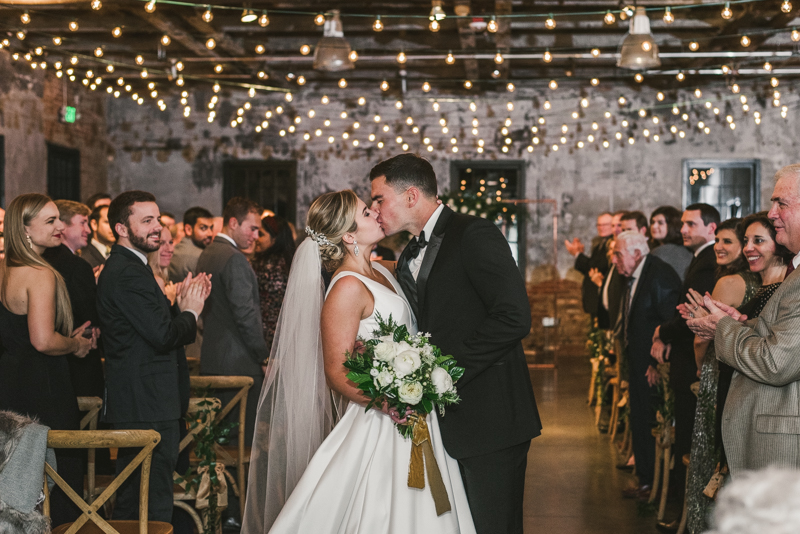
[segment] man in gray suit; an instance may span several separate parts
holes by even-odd
[[[781,168],[777,173],[769,214],[776,231],[776,241],[785,246],[796,255],[789,266],[785,280],[768,301],[757,319],[748,320],[734,309],[705,296],[705,306],[711,314],[704,317],[689,319],[687,325],[701,338],[715,340],[717,358],[735,369],[723,414],[722,435],[732,476],[736,477],[744,471],[774,465],[796,469],[800,466],[800,366],[800,273],[793,272],[800,259],[800,163]]]
[[[203,310],[204,337],[201,352],[201,373],[207,375],[250,376],[254,381],[247,400],[245,439],[248,444],[252,442],[256,414],[263,376],[262,366],[268,357],[269,351],[264,337],[257,280],[255,274],[242,250],[252,247],[258,236],[261,209],[255,202],[236,196],[228,202],[223,211],[223,228],[201,254],[197,264],[197,272],[212,275],[213,283],[211,293]],[[226,401],[225,395],[220,395],[221,400]]]

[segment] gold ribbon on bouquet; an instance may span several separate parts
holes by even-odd
[[[420,489],[425,489],[425,471],[427,470],[428,481],[434,501],[437,517],[451,510],[451,506],[443,480],[434,455],[427,423],[425,417],[414,414],[408,417],[413,428],[412,445],[408,481],[408,487]]]
[[[212,493],[212,486],[209,473],[209,466],[202,466],[198,469],[198,473],[201,477],[196,497],[196,509],[206,509],[209,505],[208,499]],[[217,495],[217,508],[222,509],[226,508],[228,503],[227,492],[227,482],[225,478],[225,466],[221,463],[215,463],[215,470],[218,482],[218,486],[215,492]]]

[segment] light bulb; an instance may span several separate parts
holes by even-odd
[[[216,42],[213,38],[209,38],[206,42],[205,45],[209,50],[213,50],[216,46]]]
[[[800,41],[800,31],[796,30],[798,29],[793,29],[791,33],[791,37],[792,41],[796,41],[794,42]]]
[[[671,12],[670,8],[666,6],[665,10],[665,14],[664,12],[663,19],[664,23],[669,24],[673,23],[675,19],[674,15]]]
[[[351,62],[356,62],[358,59],[358,54],[355,50],[351,50],[350,55],[349,53],[349,58]]]
[[[264,11],[259,17],[258,22],[261,27],[265,27],[269,25],[270,21],[266,11]]]
[[[389,83],[385,80],[383,80],[380,85],[380,89],[385,92],[386,91],[390,88]]]
[[[640,73],[636,73],[634,77],[635,81],[639,83],[643,82],[644,78],[642,74]]]
[[[179,75],[176,81],[176,85],[180,86],[178,87],[183,87],[185,83],[184,79],[183,79],[182,75]]]
[[[69,26],[68,24],[69,30],[74,32],[78,30],[79,28],[78,22],[75,20],[71,21],[70,20]]]
[[[513,83],[509,82],[506,87],[507,91],[510,92],[514,92],[515,88],[515,86]]]
[[[600,49],[598,48],[593,48],[591,51],[591,55],[594,57],[599,57],[599,56],[601,53]]]
[[[153,13],[156,9],[156,1],[154,0],[149,0],[145,5],[144,7],[147,13]]]
[[[431,89],[430,83],[427,81],[425,81],[422,85],[422,90],[425,92],[429,92]]]
[[[555,90],[558,88],[558,84],[556,80],[551,80],[548,85],[548,86],[551,90]]]
[[[20,17],[21,22],[24,24],[29,24],[31,20],[31,16],[30,15],[26,10]]]
[[[553,58],[551,53],[550,52],[548,48],[544,53],[542,57],[543,61],[547,63],[551,62]]]
[[[264,54],[265,50],[265,46],[262,44],[257,44],[255,48],[255,52],[258,54]]]
[[[747,35],[743,35],[741,38],[740,42],[743,47],[747,47],[751,44],[751,40],[750,39]]]
[[[469,80],[465,80],[463,85],[465,89],[471,89],[473,86],[472,82]]]
[[[214,70],[217,74],[221,73],[223,71],[223,67],[221,64],[217,64],[216,66],[215,64]]]
[[[122,32],[121,27],[117,26],[112,31],[112,36],[116,38],[118,38],[122,36]]]
[[[397,56],[396,58],[397,62],[402,64],[406,63],[407,59],[407,57],[403,51],[401,51]]]
[[[93,0],[90,4],[91,8],[96,11],[101,9],[102,8],[102,4],[101,0]]]
[[[341,78],[338,82],[338,86],[343,89],[347,87],[347,82],[345,78]]]
[[[652,43],[648,40],[646,40],[641,43],[641,47],[645,52],[649,52],[652,48]]]
[[[453,52],[449,52],[447,55],[445,60],[448,65],[452,65],[455,63],[455,59],[453,54],[451,53]]]
[[[605,24],[610,25],[614,24],[616,22],[616,18],[614,14],[609,10],[605,15],[603,19],[605,23]]]
[[[206,22],[206,23],[210,23],[213,19],[214,17],[211,8],[211,6],[206,6],[206,8],[202,15],[202,20]]]
[[[303,44],[300,48],[300,53],[305,56],[309,54],[311,50],[310,46],[307,44]]]
[[[429,30],[434,33],[440,31],[441,27],[440,23],[436,20],[432,20],[429,24]]]
[[[593,78],[590,80],[590,84],[593,86],[595,86],[599,85],[599,79],[597,78]]]
[[[314,23],[318,26],[322,26],[325,22],[325,18],[324,14],[320,13],[318,13],[314,18]]]
[[[781,11],[788,14],[792,11],[793,7],[790,1],[788,0],[783,0],[782,4],[781,5]]]
[[[94,52],[95,57],[99,57],[98,58],[103,56],[103,50],[101,47],[97,47],[94,51]]]
[[[685,74],[681,71],[676,75],[676,79],[679,81],[684,81],[685,79]]]
[[[765,62],[763,66],[763,69],[768,72],[772,70],[772,66],[769,62]]]
[[[495,16],[492,16],[488,23],[487,24],[487,30],[491,33],[496,33],[498,30],[499,26]]]
[[[145,79],[148,77],[148,73],[147,69],[143,69],[140,74],[141,78]]]
[[[373,23],[372,27],[375,32],[379,32],[383,30],[384,26],[381,20],[379,15],[378,15]]]
[[[254,21],[257,20],[257,17],[252,9],[244,9],[240,19],[242,23],[249,23]]]
[[[171,41],[170,35],[164,34],[161,39],[161,41],[160,41],[163,46],[167,46],[170,45]]]
[[[62,38],[60,37],[53,37],[53,39],[52,40],[54,45],[58,46],[62,44]]]
[[[504,59],[501,53],[498,51],[495,56],[494,58],[494,62],[499,65],[500,63],[501,65],[504,61]]]
[[[737,83],[733,83],[735,84],[732,84],[731,89],[733,93],[737,94],[740,92],[740,88],[738,84]]]
[[[556,26],[556,22],[553,17],[553,14],[550,14],[548,18],[545,21],[545,27],[550,30],[554,29]]]
[[[776,87],[779,85],[779,81],[777,78],[773,77],[772,77],[770,81],[770,83],[772,87]]]
[[[689,43],[689,49],[692,51],[697,51],[699,48],[699,43],[695,41],[693,41]]]
[[[727,20],[731,19],[733,15],[729,2],[726,2],[721,12],[721,15],[723,19]]]
[[[144,63],[144,59],[142,55],[138,55],[135,57],[135,61],[137,65],[141,65]]]

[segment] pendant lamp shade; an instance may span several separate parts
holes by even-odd
[[[629,32],[622,41],[619,51],[618,67],[633,69],[645,69],[659,67],[661,63],[658,52],[658,47],[650,30],[650,22],[643,7],[637,7],[634,17],[630,21]]]
[[[354,65],[350,58],[351,48],[348,42],[343,36],[342,25],[339,16],[339,10],[331,10],[332,17],[324,22],[324,35],[319,41],[315,49],[313,69],[331,72],[335,72],[353,69]]]

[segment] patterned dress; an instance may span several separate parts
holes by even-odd
[[[686,495],[687,503],[687,531],[692,534],[698,534],[709,529],[707,520],[713,500],[702,494],[714,473],[717,464],[720,460],[720,452],[717,446],[716,416],[717,394],[719,375],[719,368],[715,353],[714,343],[712,340],[707,348],[702,364],[690,459],[688,487]],[[741,308],[758,294],[760,286],[760,275],[748,271],[736,273],[744,279],[746,288]]]
[[[272,255],[266,258],[254,258],[251,264],[256,274],[258,284],[262,317],[262,325],[267,346],[271,348],[281,307],[286,290],[289,272],[284,256]]]

